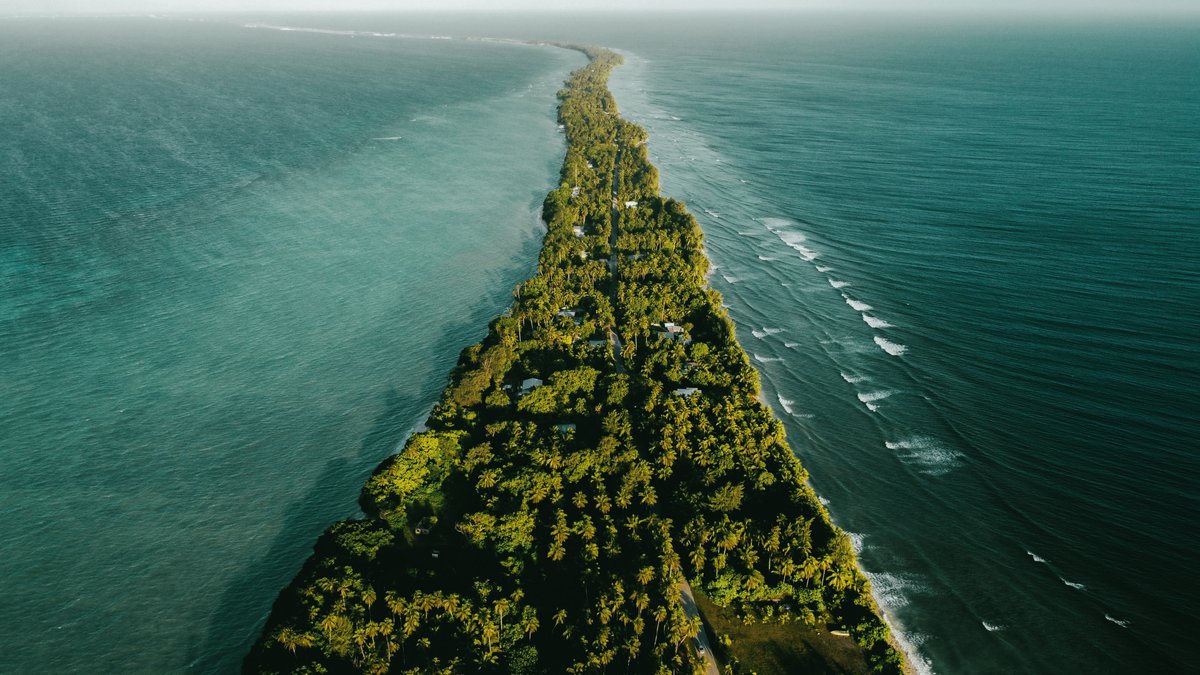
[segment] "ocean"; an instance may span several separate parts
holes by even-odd
[[[0,20],[0,391],[0,672],[236,672],[279,590],[291,579],[325,526],[357,513],[357,493],[368,474],[425,417],[462,349],[485,335],[487,322],[507,306],[512,286],[533,271],[541,237],[540,204],[556,181],[564,144],[555,119],[555,92],[582,55],[552,48],[278,31],[239,24],[120,19]]]
[[[756,26],[755,31],[698,23],[687,36],[630,46],[629,67],[616,75],[614,91],[624,113],[647,127],[665,191],[688,201],[704,228],[720,289],[793,445],[838,523],[853,534],[878,598],[923,671],[944,673],[1185,672],[1193,661],[1187,638],[1199,626],[1192,568],[1200,553],[1200,423],[1195,395],[1200,383],[1200,25],[897,21],[888,24],[830,19]]]
[[[554,88],[580,57],[551,49],[471,41],[403,39],[402,34],[580,40],[617,48],[628,59],[611,84],[623,114],[646,127],[665,193],[686,200],[705,230],[713,273],[773,405],[834,519],[852,534],[879,601],[923,673],[1186,672],[1188,637],[1199,627],[1191,569],[1200,552],[1200,428],[1195,401],[1200,371],[1200,22],[1166,21],[775,15],[564,15],[479,17],[309,16],[181,21],[0,22],[1,127],[0,184],[0,535],[4,541],[0,671],[79,670],[96,663],[134,671],[233,671],[267,610],[325,523],[354,514],[358,483],[428,410],[458,352],[506,304],[509,287],[532,268],[539,234],[535,210],[562,157],[553,122]],[[320,33],[241,27],[247,23],[341,31]]]

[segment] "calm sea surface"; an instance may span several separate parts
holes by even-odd
[[[942,673],[1183,672],[1190,666],[1189,639],[1200,627],[1193,570],[1200,546],[1200,24],[974,22],[902,19],[572,16],[410,19],[366,16],[263,17],[259,24],[339,30],[582,40],[620,48],[628,58],[612,84],[623,113],[647,127],[666,193],[686,199],[706,230],[714,275],[791,440],[839,524],[854,533],[878,597],[924,671]],[[473,42],[239,28],[239,23],[28,21],[0,23],[0,529],[6,549],[0,560],[0,670],[233,670],[273,599],[327,522],[353,513],[358,484],[431,405],[456,354],[506,302],[509,286],[532,268],[539,233],[535,212],[563,150],[553,126],[553,90],[579,56],[553,50]]]
[[[290,32],[218,24],[128,20],[0,20],[0,540],[0,672],[234,672],[278,592],[296,572],[321,530],[334,520],[354,515],[361,481],[427,413],[460,349],[483,335],[488,320],[507,306],[511,285],[531,272],[543,230],[538,215],[543,194],[555,183],[564,145],[555,123],[555,92],[581,55],[549,48]]]

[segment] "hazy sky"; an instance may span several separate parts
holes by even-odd
[[[933,10],[1004,12],[1051,12],[1079,14],[1098,12],[1200,12],[1200,0],[498,0],[113,0],[0,0],[0,14],[86,13],[196,11],[365,10],[491,10],[543,10],[568,11],[573,10],[788,9],[924,11]]]

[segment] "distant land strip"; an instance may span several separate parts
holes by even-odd
[[[559,91],[559,122],[568,142],[559,186],[546,197],[542,214],[548,228],[535,275],[516,287],[511,308],[490,323],[487,337],[463,351],[439,402],[420,431],[374,471],[359,496],[366,519],[337,522],[321,536],[300,572],[276,601],[262,633],[242,665],[247,673],[683,673],[908,672],[876,607],[848,536],[833,524],[786,442],[784,427],[760,401],[759,378],[739,344],[719,293],[708,286],[702,231],[681,202],[661,196],[642,128],[621,118],[606,81],[622,57],[607,49],[561,44],[590,58]]]

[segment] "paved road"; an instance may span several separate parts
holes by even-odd
[[[615,282],[617,273],[617,245],[619,224],[621,218],[620,207],[614,194],[612,209],[611,222],[609,270]],[[716,662],[709,639],[702,624],[696,641],[705,663],[705,675],[720,675],[720,670]],[[685,614],[690,618],[700,616],[691,587],[685,579],[680,586],[680,601]],[[615,330],[609,329],[609,339],[612,347],[615,366],[618,373],[626,373],[622,352],[622,344]],[[620,153],[618,152],[616,164],[614,168],[613,185],[615,190],[619,184],[619,169]],[[615,283],[611,295],[612,305],[615,309],[617,303]]]
[[[610,226],[610,253],[608,264],[613,281],[610,294],[610,300],[614,311],[617,305],[617,289],[616,285],[617,273],[617,244],[621,217],[615,192],[619,184],[619,169],[621,154],[618,149],[615,162],[612,185],[613,191]],[[622,344],[614,329],[610,329],[609,336],[617,372],[624,375],[626,371],[622,356]]]
[[[711,644],[702,623],[696,639],[697,643],[702,650],[702,655],[705,661],[705,675],[720,675],[720,671],[714,657]],[[690,585],[685,580],[680,584],[681,605],[689,618],[698,616],[698,611]]]

